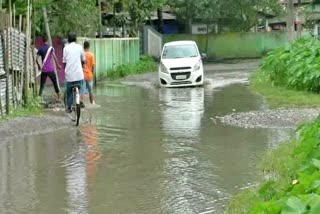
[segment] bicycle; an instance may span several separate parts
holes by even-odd
[[[79,124],[81,113],[80,96],[80,90],[79,92],[80,83],[74,83],[76,84],[72,84],[71,89],[72,87],[73,98],[73,102],[71,108],[71,115],[70,119],[74,122],[76,126],[79,126]],[[67,96],[65,91],[64,96],[64,102],[65,108],[67,108],[67,104],[66,106],[67,100]],[[69,114],[68,115],[69,117]]]

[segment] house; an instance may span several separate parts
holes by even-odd
[[[163,28],[163,34],[173,34],[178,33],[178,23],[176,19],[176,16],[170,12],[170,10],[165,8],[165,9],[162,10]],[[151,11],[151,16],[148,24],[152,26],[155,30],[159,31],[158,27],[159,25],[160,19],[159,21],[158,13],[157,11],[153,11],[152,13]]]
[[[313,30],[314,24],[320,21],[320,9],[318,5],[312,5],[313,1],[314,0],[300,0],[300,5],[298,0],[294,0],[294,4],[295,24],[295,28],[297,31],[298,24],[302,24],[304,28],[312,28]],[[281,17],[277,17],[273,16],[274,17],[268,17],[267,20],[267,24],[270,28],[272,30],[286,30],[286,18],[285,16]],[[281,0],[280,2],[285,8],[286,2],[285,0]]]

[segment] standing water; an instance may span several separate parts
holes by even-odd
[[[258,176],[256,165],[267,150],[275,146],[282,137],[283,131],[264,129],[248,129],[225,126],[214,118],[230,113],[264,109],[264,103],[261,97],[253,94],[242,83],[232,84],[234,75],[226,75],[220,81],[217,77],[216,87],[208,86],[200,88],[166,89],[146,89],[133,86],[114,85],[102,86],[96,91],[96,102],[103,107],[95,109],[89,109],[84,112],[80,128],[67,127],[60,130],[38,135],[18,138],[0,144],[0,213],[11,214],[26,214],[43,213],[50,214],[63,213],[92,214],[109,213],[132,214],[155,214],[159,213],[178,214],[223,213],[228,200],[242,189],[250,187],[256,183]]]

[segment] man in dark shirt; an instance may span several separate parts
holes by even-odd
[[[39,96],[42,96],[42,94],[47,77],[49,77],[53,84],[57,95],[57,99],[60,100],[60,90],[58,84],[56,75],[54,71],[54,68],[53,59],[58,69],[62,69],[58,62],[54,49],[52,46],[48,45],[46,36],[42,38],[44,43],[40,48],[37,54],[38,56],[36,61],[38,66],[39,70],[41,70],[41,78],[40,85]],[[42,61],[42,66],[40,65],[39,60],[40,56]]]

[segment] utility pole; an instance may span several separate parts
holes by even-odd
[[[302,33],[302,27],[301,12],[301,0],[298,0],[297,11],[297,17],[296,21],[297,27],[297,36],[298,38],[301,37]]]
[[[158,8],[157,10],[158,22],[158,32],[162,34],[163,32],[163,24],[164,26],[163,19],[163,12],[162,8]]]
[[[103,28],[102,19],[102,13],[101,0],[97,0],[99,1],[99,37],[102,38],[102,32]]]
[[[43,6],[43,14],[45,23],[46,31],[48,39],[48,42],[50,46],[53,46],[51,35],[50,31],[48,18],[47,13],[46,6]],[[56,78],[58,87],[60,90],[59,80],[57,72],[57,69],[55,63],[53,63],[54,67],[54,71]]]
[[[294,35],[295,29],[294,22],[295,18],[294,13],[294,0],[287,0],[287,6],[286,4],[287,12],[287,29],[289,42],[293,42],[294,40]]]

